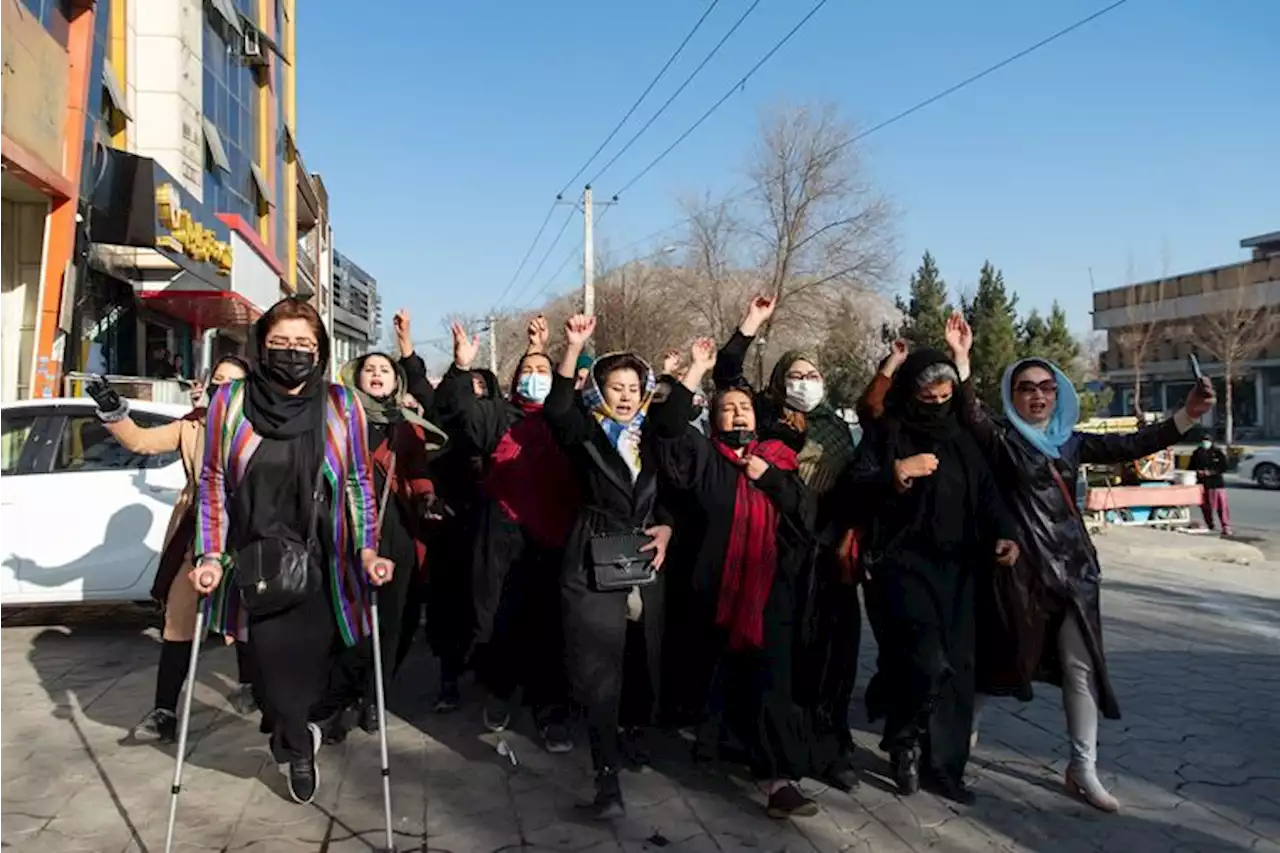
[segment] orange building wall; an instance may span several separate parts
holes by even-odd
[[[48,221],[37,321],[35,358],[33,363],[32,397],[59,396],[62,354],[55,359],[54,346],[57,335],[65,273],[74,248],[76,218],[86,127],[85,106],[88,100],[93,43],[95,10],[92,6],[70,21],[67,41],[68,63],[67,110],[63,126],[63,176],[75,190],[72,198],[53,201]]]

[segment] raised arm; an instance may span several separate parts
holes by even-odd
[[[1080,444],[1080,461],[1084,463],[1111,464],[1136,460],[1164,449],[1176,443],[1195,426],[1198,420],[1213,409],[1216,399],[1210,380],[1204,378],[1190,393],[1183,408],[1179,409],[1174,416],[1160,423],[1146,426],[1131,434],[1117,435],[1076,433]]]
[[[129,415],[128,401],[123,398],[101,378],[96,377],[86,381],[85,392],[94,400],[98,410],[98,417],[123,448],[135,454],[144,455],[156,455],[179,450],[182,421],[174,421],[160,426],[143,428],[137,425]]]
[[[908,352],[908,343],[900,339],[893,342],[890,354],[885,360],[854,406],[860,424],[864,426],[881,417],[884,410],[884,402],[896,373],[906,359]]]
[[[587,413],[577,403],[574,384],[577,361],[595,328],[596,322],[594,317],[583,315],[573,315],[565,323],[566,346],[552,382],[552,388],[543,406],[543,415],[557,443],[564,448],[576,447],[588,439],[590,424]]]
[[[747,354],[752,343],[762,326],[770,320],[776,307],[776,299],[764,296],[756,296],[750,303],[738,328],[728,341],[722,346],[717,356],[713,373],[713,382],[717,388],[735,387],[743,383],[745,375],[744,367]]]
[[[1001,442],[1000,430],[978,398],[971,376],[970,353],[973,342],[972,331],[963,316],[957,310],[947,320],[945,332],[953,361],[956,365],[961,382],[955,393],[954,407],[961,423],[972,435],[989,464],[994,465],[999,457]]]

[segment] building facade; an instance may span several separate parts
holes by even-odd
[[[296,138],[296,0],[2,0],[4,33],[3,388],[3,399],[62,394],[66,372],[193,378],[219,354],[244,350],[249,324],[280,297],[299,294],[323,305],[331,299],[325,250],[333,244],[322,183],[303,168]]]
[[[1231,395],[1234,439],[1280,438],[1280,320],[1280,248],[1280,232],[1242,239],[1240,246],[1252,253],[1249,260],[1158,280],[1132,284],[1094,293],[1093,328],[1107,334],[1107,346],[1099,366],[1102,377],[1114,390],[1112,414],[1133,414],[1136,406],[1145,412],[1169,412],[1179,407],[1194,383],[1188,356],[1195,354],[1204,372],[1218,386],[1219,410],[1207,419],[1221,432],[1227,419],[1224,352],[1233,353]]]
[[[4,64],[0,91],[3,171],[0,181],[0,347],[0,400],[56,394],[70,322],[65,306],[72,304],[77,246],[77,221],[86,154],[84,106],[101,86],[92,71],[95,51],[95,8],[91,0],[1,0],[0,7]]]
[[[336,250],[333,255],[332,292],[332,330],[335,370],[351,359],[370,351],[379,339],[381,326],[381,304],[378,296],[376,280],[359,266]]]

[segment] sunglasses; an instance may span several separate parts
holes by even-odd
[[[1038,392],[1044,396],[1051,396],[1056,395],[1058,388],[1056,381],[1052,380],[1048,380],[1038,383],[1023,381],[1016,384],[1015,390],[1018,394],[1027,395],[1031,395]]]

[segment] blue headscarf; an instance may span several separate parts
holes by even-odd
[[[1054,363],[1038,358],[1027,358],[1015,362],[1005,371],[1002,381],[1002,397],[1005,417],[1022,435],[1031,444],[1049,458],[1057,460],[1060,456],[1060,449],[1072,436],[1079,417],[1079,399],[1071,381]],[[1049,370],[1055,377],[1058,387],[1055,407],[1047,423],[1041,428],[1031,425],[1019,415],[1013,403],[1012,379],[1016,374],[1026,366],[1038,366]]]

